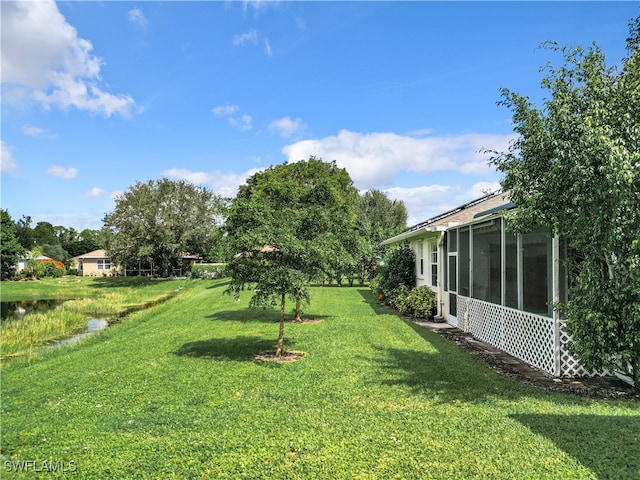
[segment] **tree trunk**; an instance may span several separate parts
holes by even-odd
[[[640,358],[637,358],[635,362],[632,365],[632,373],[634,384],[634,388],[636,392],[640,393]]]
[[[302,321],[300,313],[300,299],[298,298],[296,298],[295,311],[295,315],[294,322],[297,323],[301,323]]]
[[[276,355],[277,358],[281,358],[283,353],[284,328],[284,323],[285,301],[286,298],[285,293],[282,293],[281,299],[280,314],[280,320],[278,342],[277,344]]]

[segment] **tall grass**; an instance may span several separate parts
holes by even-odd
[[[119,321],[130,313],[167,300],[191,283],[183,281],[159,281],[140,279],[127,280],[115,279],[79,279],[75,281],[50,279],[38,282],[2,282],[2,299],[6,300],[7,295],[10,299],[57,298],[74,298],[47,312],[26,314],[22,319],[3,321],[0,327],[0,359],[7,359],[31,353],[42,347],[82,331],[90,318],[99,318],[107,320],[111,323]]]

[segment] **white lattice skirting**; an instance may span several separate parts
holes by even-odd
[[[567,351],[566,346],[570,338],[559,325],[560,330],[556,336],[554,319],[466,297],[457,296],[457,307],[458,328],[471,333],[474,337],[491,345],[539,369],[556,376],[592,376],[596,372],[587,372],[573,356]]]

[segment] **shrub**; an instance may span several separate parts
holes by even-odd
[[[405,307],[404,307],[407,297],[410,293],[410,289],[404,285],[399,285],[394,288],[388,292],[385,296],[386,303],[393,308],[397,310],[402,314],[405,314]]]
[[[191,269],[190,276],[193,279],[215,279],[224,277],[226,273],[225,271],[226,265],[224,264],[194,264]]]
[[[410,290],[415,286],[416,277],[415,270],[415,254],[407,242],[396,248],[390,249],[385,256],[384,261],[384,265],[380,267],[378,273],[381,293],[389,298],[391,291],[400,286],[403,286]]]
[[[59,261],[55,260],[38,260],[36,267],[36,275],[39,277],[52,277],[57,278],[61,277],[66,274],[66,269],[63,263]]]
[[[402,305],[403,311],[401,313],[417,318],[432,318],[437,311],[437,296],[429,286],[421,286],[413,289],[404,299]]]
[[[77,276],[78,274],[78,269],[73,268],[69,268],[67,272],[67,275],[72,276]]]
[[[379,297],[379,296],[384,295],[381,289],[380,282],[380,277],[381,276],[377,275],[371,279],[369,285],[370,288],[375,295]]]

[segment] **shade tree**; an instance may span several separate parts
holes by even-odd
[[[544,224],[567,240],[571,264],[566,266],[572,275],[567,303],[555,305],[566,317],[566,327],[573,340],[572,349],[588,369],[623,369],[634,379],[636,388],[640,389],[640,217],[640,47],[640,16],[630,23],[630,34],[627,44],[628,55],[619,66],[607,66],[604,53],[594,44],[588,48],[562,48],[555,44],[546,44],[548,50],[562,55],[563,63],[558,67],[548,64],[541,84],[548,94],[541,108],[522,95],[504,88],[500,104],[512,110],[514,127],[519,136],[506,152],[496,153],[491,161],[505,175],[502,184],[517,206],[508,223],[512,230],[524,232]]]
[[[353,236],[357,234],[356,209],[358,194],[347,171],[337,167],[336,162],[326,162],[311,156],[308,160],[273,166],[250,177],[231,204],[225,226],[230,252],[234,253],[227,267],[231,282],[227,292],[236,295],[248,287],[253,291],[251,305],[280,306],[280,327],[275,356],[283,356],[284,320],[287,298],[299,305],[309,300],[309,279],[339,274],[333,260],[335,254],[346,255]]]

